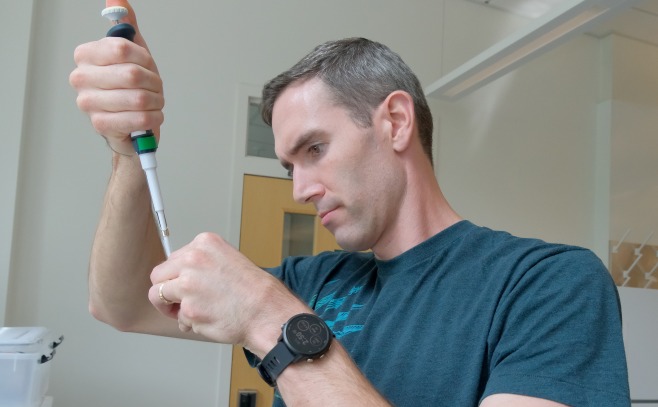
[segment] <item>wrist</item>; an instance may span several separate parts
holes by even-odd
[[[252,324],[253,328],[250,329],[250,333],[246,338],[245,347],[260,359],[263,359],[277,344],[282,333],[282,326],[295,315],[302,313],[308,313],[309,311],[305,306],[290,308],[284,312],[278,312],[274,315],[272,315],[265,321],[256,324]]]
[[[132,156],[126,156],[113,153],[112,158],[112,170],[108,187],[108,193],[113,204],[120,204],[115,200],[126,200],[137,206],[145,206],[151,211],[150,195],[146,179],[138,155]],[[121,206],[127,205],[129,202],[122,202]]]
[[[122,156],[135,156],[136,154],[131,142],[126,142],[112,143],[108,137],[102,136],[105,140],[107,146],[114,154]]]
[[[255,310],[251,317],[247,317],[248,324],[245,329],[243,346],[255,355],[261,359],[276,345],[281,334],[281,328],[292,316],[302,313],[308,313],[313,312],[284,286],[281,281],[268,274],[266,278],[259,280],[259,286],[255,291],[262,293],[262,297],[258,299],[249,307]]]
[[[280,336],[275,346],[262,359],[256,367],[263,380],[272,387],[276,387],[277,378],[290,366],[302,361],[311,362],[324,357],[331,345],[334,336],[327,324],[317,315],[310,313],[301,313],[293,316],[282,326]]]

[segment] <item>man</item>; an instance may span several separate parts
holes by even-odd
[[[266,381],[276,386],[287,406],[479,405],[486,406],[629,406],[628,384],[616,287],[602,264],[588,250],[515,237],[476,226],[460,218],[445,199],[435,177],[431,157],[432,118],[417,78],[397,55],[383,45],[360,38],[323,43],[292,68],[267,84],[263,92],[263,117],[274,129],[276,155],[292,175],[295,200],[314,204],[323,223],[346,251],[285,260],[281,266],[264,272],[217,235],[204,233],[165,260],[151,212],[147,187],[129,141],[129,131],[146,128],[157,130],[162,122],[162,81],[140,35],[135,44],[111,37],[76,48],[76,67],[69,80],[79,93],[78,104],[113,150],[113,171],[93,248],[90,269],[90,310],[95,317],[123,330],[243,345]],[[292,345],[279,343],[283,324],[305,314],[320,315],[335,335],[330,348],[313,355],[314,363],[284,362],[295,351]]]

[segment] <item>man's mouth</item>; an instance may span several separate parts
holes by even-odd
[[[320,211],[319,210],[318,215],[321,220],[321,224],[322,223],[324,227],[329,221],[331,217],[332,216],[327,216],[330,215],[333,211],[334,213],[335,208],[333,209],[324,211]]]

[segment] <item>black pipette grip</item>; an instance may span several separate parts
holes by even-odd
[[[106,37],[119,37],[127,39],[130,41],[134,41],[134,39],[136,32],[133,26],[127,23],[121,23],[113,26],[107,33]]]

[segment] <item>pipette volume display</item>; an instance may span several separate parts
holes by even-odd
[[[154,214],[160,230],[160,235],[162,243],[166,256],[169,257],[171,250],[169,239],[169,231],[164,212],[164,207],[159,185],[156,169],[157,165],[155,154],[157,147],[157,141],[154,134],[151,130],[139,130],[131,133],[131,137],[134,149],[139,156],[142,168],[144,170],[151,198]],[[114,24],[107,34],[108,37],[121,37],[133,42],[136,32],[133,26],[127,23],[118,22],[129,13],[125,7],[116,6],[107,8],[102,11],[101,15],[111,20]]]

